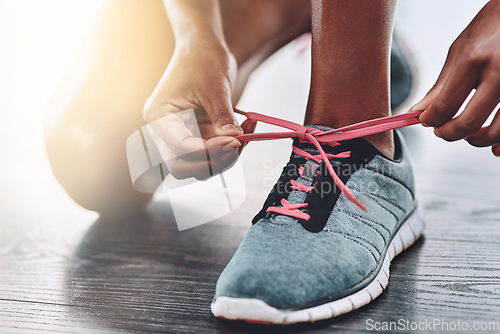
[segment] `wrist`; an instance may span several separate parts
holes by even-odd
[[[175,42],[175,48],[181,50],[193,51],[201,52],[205,54],[209,52],[219,52],[217,53],[229,52],[229,49],[223,37],[219,36],[213,32],[207,31],[192,31],[194,32],[187,33],[180,36],[176,37]]]
[[[178,56],[193,57],[202,57],[208,60],[209,59],[216,60],[218,64],[225,64],[231,67],[233,66],[233,62],[236,64],[234,57],[224,40],[220,40],[219,38],[212,36],[208,36],[204,34],[188,37],[184,37],[180,40],[176,41],[175,52]]]
[[[187,45],[194,41],[198,42],[206,40],[207,43],[216,45],[221,44],[225,45],[219,1],[217,0],[164,0],[165,5],[172,27],[176,44]]]

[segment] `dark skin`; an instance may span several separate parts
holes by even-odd
[[[241,143],[233,136],[254,130],[255,124],[244,122],[240,128],[234,117],[231,101],[231,92],[237,77],[237,61],[226,42],[223,31],[219,5],[216,0],[165,0],[165,5],[170,18],[177,43],[173,56],[160,82],[146,104],[144,115],[147,122],[168,116],[157,130],[156,142],[163,147],[162,152],[170,173],[179,178],[193,176],[203,179],[206,169],[206,148],[210,153],[212,170],[221,170],[232,163],[237,157]],[[313,40],[311,90],[305,119],[306,123],[338,127],[390,114],[389,87],[389,57],[395,0],[374,1],[368,0],[349,1],[313,0],[312,5],[312,34]],[[199,117],[201,138],[193,136],[176,113],[189,108],[202,109],[206,112]],[[394,151],[392,134],[388,132],[370,136],[370,140],[386,155],[392,158]],[[187,159],[183,158],[184,152],[200,152]],[[367,54],[358,50],[371,50]],[[371,11],[363,10],[369,6]]]
[[[239,97],[244,84],[250,72],[280,44],[280,39],[285,42],[288,34],[273,36],[268,34],[276,29],[276,22],[268,17],[267,21],[260,22],[262,16],[253,18],[258,25],[245,27],[235,14],[228,16],[229,24],[233,24],[238,29],[228,29],[224,31],[221,7],[218,0],[164,0],[165,7],[173,28],[176,44],[172,58],[153,94],[149,98],[144,109],[144,118],[147,123],[161,118],[165,119],[160,127],[156,127],[155,142],[162,147],[163,158],[170,173],[179,178],[194,177],[202,179],[206,176],[206,150],[210,151],[210,165],[213,172],[221,171],[237,159],[241,144],[234,136],[254,131],[256,123],[248,121],[239,125],[234,116],[233,105],[234,96]],[[191,108],[196,109],[201,138],[193,135],[188,129],[177,112]],[[266,2],[267,10],[285,10],[284,1]],[[304,2],[292,1],[286,5],[298,10]],[[291,23],[291,31],[306,27],[303,23],[296,28]],[[247,17],[253,17],[251,13],[239,13]],[[252,6],[260,6],[263,2],[254,2]],[[266,39],[270,39],[271,43],[266,48]],[[185,152],[195,152],[186,158]]]
[[[497,112],[489,126],[483,125],[500,101],[500,1],[492,0],[481,10],[455,41],[450,49],[444,66],[436,83],[423,100],[412,107],[411,111],[423,110],[420,120],[425,126],[434,127],[435,134],[447,141],[466,140],[472,145],[479,147],[490,147],[495,156],[500,156],[500,116]],[[460,115],[456,116],[458,111],[468,96],[473,90],[477,91]]]
[[[305,120],[305,124],[320,124],[336,128],[371,119],[390,115],[389,78],[389,57],[396,0],[373,1],[369,0],[346,1],[312,0],[312,63],[311,86]],[[387,156],[393,158],[394,146],[391,132],[384,132],[367,138]]]

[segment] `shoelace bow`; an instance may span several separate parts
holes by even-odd
[[[339,141],[353,139],[420,123],[419,118],[420,112],[411,112],[370,120],[339,128],[327,131],[311,128],[289,121],[253,112],[245,112],[235,108],[235,112],[244,115],[248,120],[258,121],[292,130],[285,132],[252,133],[239,135],[235,137],[242,142],[282,139],[287,138],[299,138],[300,142],[312,143],[317,149],[319,154],[313,155],[297,147],[293,146],[293,152],[298,155],[304,156],[307,160],[313,160],[318,163],[324,162],[328,170],[336,185],[348,199],[354,203],[363,210],[367,212],[367,208],[358,200],[347,186],[342,181],[335,172],[330,162],[330,159],[337,158],[345,158],[349,157],[351,152],[347,151],[336,154],[326,154],[321,145],[328,145],[334,147],[340,145]],[[299,209],[307,207],[308,203],[293,204],[284,199],[281,200],[282,207],[269,207],[266,211],[287,215],[295,218],[309,220],[310,216]],[[291,189],[307,192],[315,188],[306,186],[294,180],[291,180]],[[302,176],[303,169],[299,168],[299,175]]]

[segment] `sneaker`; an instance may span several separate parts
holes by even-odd
[[[289,324],[322,320],[349,312],[369,303],[387,287],[391,260],[421,237],[424,225],[417,209],[412,171],[401,135],[395,130],[395,160],[387,158],[365,138],[359,138],[341,141],[339,146],[322,146],[336,174],[363,205],[358,205],[341,191],[332,178],[325,163],[317,158],[318,150],[314,145],[294,140],[294,150],[288,163],[237,251],[219,278],[211,308],[214,315],[221,318],[264,324]],[[323,131],[332,130],[326,127],[312,126]]]
[[[391,110],[395,110],[402,106],[412,93],[414,88],[414,82],[419,81],[416,77],[417,71],[415,71],[415,63],[411,51],[399,34],[396,31],[393,35],[390,59],[390,86]]]

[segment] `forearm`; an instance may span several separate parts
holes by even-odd
[[[164,0],[165,7],[170,20],[177,45],[186,43],[190,43],[194,39],[201,40],[205,40],[209,42],[216,43],[226,47],[223,30],[220,8],[218,0]]]
[[[199,148],[204,151],[204,140],[210,140],[213,135],[223,137],[214,139],[214,146],[223,146],[227,143],[236,142],[238,147],[240,144],[233,136],[243,133],[234,117],[231,99],[232,84],[236,80],[237,66],[234,57],[229,50],[224,39],[219,5],[218,0],[164,0],[165,9],[170,20],[175,42],[175,49],[162,77],[144,107],[144,118],[148,122],[170,115],[174,115],[180,111],[187,109],[194,108],[202,115],[206,112],[204,119],[207,131],[202,131],[203,139],[194,136],[177,116],[170,118],[164,125],[164,131],[174,133],[169,137],[165,137],[167,144],[176,147],[186,145],[180,152],[196,152]],[[172,164],[169,169],[174,168]]]

